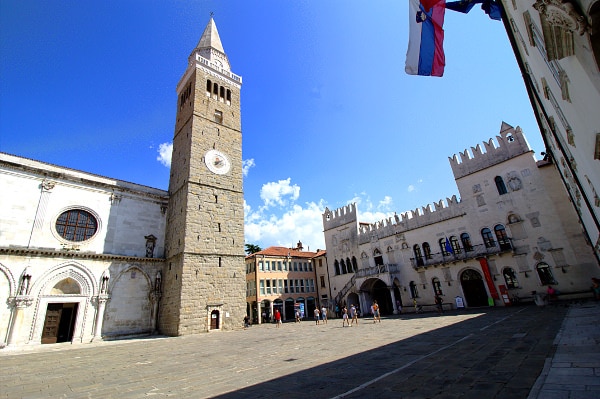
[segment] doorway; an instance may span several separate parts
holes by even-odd
[[[210,329],[213,330],[219,329],[219,312],[218,310],[214,310],[211,312],[211,316]]]
[[[64,342],[70,342],[73,337],[76,316],[78,307],[78,303],[49,303],[47,307],[46,315],[42,333],[41,344],[48,344]]]
[[[460,279],[466,302],[468,307],[476,307],[489,306],[488,299],[488,295],[484,283],[482,275],[478,271],[471,269],[466,269],[461,275]]]

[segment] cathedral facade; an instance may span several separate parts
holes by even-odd
[[[3,189],[0,205],[0,347],[45,344],[65,342],[80,343],[126,336],[160,333],[173,336],[240,328],[245,311],[245,282],[240,99],[241,77],[232,73],[212,17],[198,44],[189,57],[187,68],[177,86],[178,99],[169,190],[165,191],[11,155],[0,153],[0,185]]]
[[[367,311],[376,299],[384,315],[435,309],[436,296],[442,298],[445,309],[467,307],[506,306],[518,302],[540,300],[550,285],[559,291],[562,298],[591,297],[590,278],[599,272],[598,263],[556,170],[556,166],[546,160],[536,161],[520,128],[503,123],[498,136],[484,143],[449,159],[460,195],[411,211],[374,223],[359,223],[357,205],[351,204],[335,210],[324,209],[323,222],[333,306],[354,304]]]

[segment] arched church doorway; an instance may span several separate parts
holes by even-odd
[[[41,344],[48,344],[64,342],[68,342],[72,341],[78,307],[78,303],[49,303],[47,307],[43,330],[41,340]]]
[[[484,283],[482,275],[477,271],[473,269],[467,269],[461,274],[460,279],[467,306],[472,307],[488,306],[488,295]]]
[[[210,329],[213,330],[219,329],[219,323],[220,313],[218,310],[214,310],[211,312],[211,316]]]

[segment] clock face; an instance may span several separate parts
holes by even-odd
[[[210,171],[216,174],[226,174],[229,170],[231,166],[229,160],[222,152],[215,150],[209,150],[205,155],[205,161],[206,165]]]

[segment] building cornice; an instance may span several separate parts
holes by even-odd
[[[115,261],[136,262],[155,263],[164,262],[165,258],[152,258],[98,253],[63,249],[59,250],[47,248],[6,247],[0,247],[0,255],[22,256],[29,257],[41,257],[64,258],[86,259]]]

